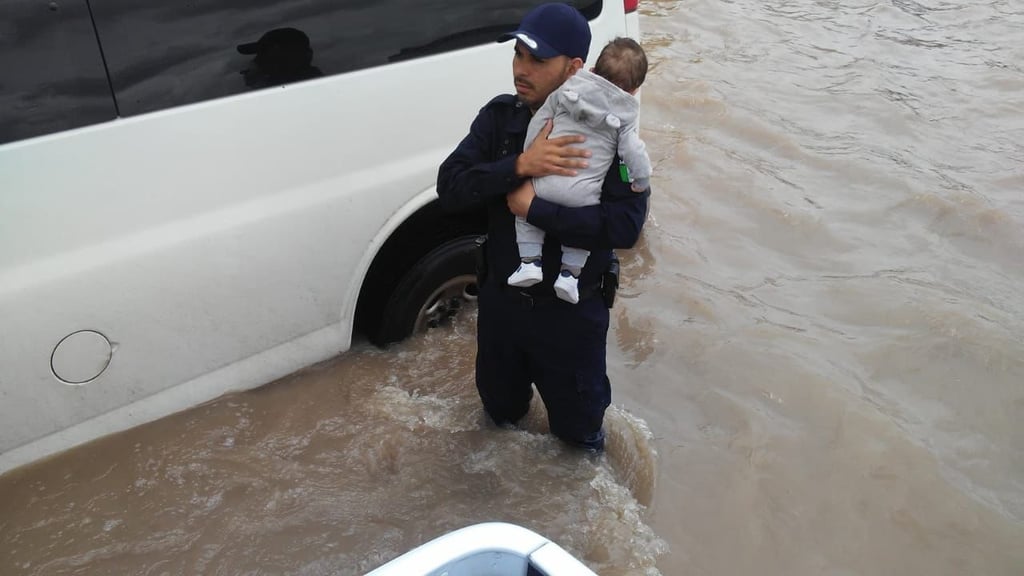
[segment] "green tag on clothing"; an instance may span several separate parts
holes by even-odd
[[[627,183],[631,182],[628,168],[625,163],[620,161],[619,166],[619,171],[622,182]]]

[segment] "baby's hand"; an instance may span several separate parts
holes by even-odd
[[[636,193],[640,193],[644,192],[649,188],[650,182],[650,178],[637,178],[631,181],[630,186],[631,190]]]

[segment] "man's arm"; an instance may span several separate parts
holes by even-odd
[[[591,152],[574,146],[584,141],[583,135],[570,135],[548,139],[552,126],[550,120],[541,127],[537,136],[524,152],[505,150],[506,156],[494,150],[495,132],[507,128],[499,123],[492,107],[488,104],[476,117],[468,134],[449,157],[442,164],[438,172],[437,191],[442,207],[448,212],[458,212],[473,209],[492,199],[505,196],[520,186],[524,178],[556,174],[573,176],[577,168],[584,167]],[[496,161],[491,159],[504,156]]]
[[[563,244],[590,250],[622,248],[631,248],[637,241],[646,218],[650,193],[649,189],[641,193],[630,191],[628,183],[623,183],[619,175],[618,159],[616,159],[604,181],[601,203],[597,205],[570,208],[536,197],[530,182],[526,182],[510,196],[509,204],[513,212],[525,212],[528,222],[537,226],[554,236]]]
[[[477,116],[471,126],[469,133],[442,164],[438,172],[437,191],[442,208],[449,212],[462,212],[481,206],[489,200],[505,196],[523,181],[515,173],[518,154],[511,154],[495,161],[490,159],[499,156],[493,148],[495,130],[499,129],[489,107],[484,107]]]

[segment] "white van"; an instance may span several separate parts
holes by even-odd
[[[6,0],[0,36],[0,472],[106,434],[193,406],[228,392],[258,386],[348,349],[354,330],[380,346],[446,320],[473,292],[473,239],[484,227],[483,219],[447,217],[439,211],[434,185],[439,164],[463,137],[478,109],[496,94],[511,92],[512,45],[494,42],[499,33],[513,29],[536,0],[367,1],[273,0],[183,2],[86,0]],[[639,37],[635,0],[580,0],[574,3],[588,18],[594,33],[590,60],[614,36]]]

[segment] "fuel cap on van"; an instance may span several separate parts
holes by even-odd
[[[95,379],[103,373],[109,365],[112,357],[113,347],[110,341],[101,333],[90,330],[82,330],[71,334],[62,339],[56,346],[51,356],[51,368],[54,374],[58,379],[66,384],[79,385],[85,384]]]

